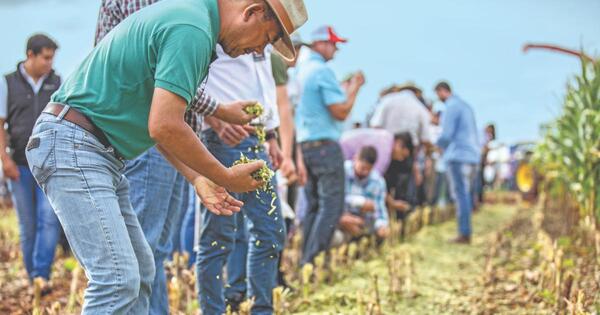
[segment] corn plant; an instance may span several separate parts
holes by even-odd
[[[326,253],[327,252],[323,251],[320,254],[315,257],[314,262],[314,267],[316,280],[318,284],[322,284],[324,280],[326,275],[325,265]]]
[[[291,306],[289,301],[292,295],[291,291],[289,289],[281,287],[276,287],[273,291],[273,304],[274,314],[278,315],[287,314],[287,310]]]
[[[379,315],[383,314],[381,304],[381,300],[379,291],[378,276],[376,275],[372,275],[373,291],[373,301],[370,309],[369,314]]]
[[[394,253],[387,259],[388,275],[389,281],[388,292],[389,298],[393,299],[397,297],[401,291],[401,275],[400,266],[399,261],[400,263],[400,258],[398,254]]]
[[[564,186],[569,193],[578,203],[582,217],[594,216],[597,228],[600,221],[600,186],[598,182],[600,178],[600,62],[595,62],[582,59],[582,71],[567,88],[562,114],[553,122],[548,127],[544,138],[534,154],[534,160],[540,170],[549,180]]]
[[[367,255],[368,253],[369,245],[369,241],[367,237],[361,237],[357,242],[357,259],[362,259],[366,260]]]
[[[357,242],[351,242],[348,247],[347,258],[347,262],[349,265],[355,261],[358,251],[358,247],[356,243]]]
[[[79,264],[76,264],[72,272],[72,279],[70,285],[69,295],[67,304],[66,309],[67,307],[67,312],[71,313],[75,313],[75,310],[76,304],[78,300],[78,285],[79,279],[81,272],[82,269]]]
[[[63,313],[61,310],[61,306],[60,302],[56,301],[55,302],[51,304],[51,306],[46,308],[45,313],[45,314],[52,315],[58,315]]]
[[[240,304],[239,309],[238,315],[250,315],[251,313],[252,308],[255,302],[255,299],[253,298],[249,299],[247,299],[243,302]]]
[[[303,298],[307,300],[308,300],[309,295],[311,290],[311,278],[314,270],[314,266],[312,264],[308,263],[302,267],[302,278]]]
[[[41,295],[42,287],[44,284],[42,278],[35,278],[33,282],[34,286],[34,290],[33,307],[32,314],[35,315],[40,315],[42,314],[41,303]]]
[[[410,253],[406,253],[404,263],[405,269],[405,273],[404,284],[403,286],[406,293],[409,297],[412,293],[412,277],[414,273],[414,267],[412,262],[412,258]]]
[[[337,278],[336,277],[338,269],[340,265],[339,259],[338,248],[331,248],[329,251],[329,255],[330,259],[329,266],[330,271],[331,271],[329,276],[328,281],[330,284],[334,282]]]
[[[337,257],[339,261],[340,265],[348,264],[347,263],[346,255],[348,250],[348,246],[345,242],[345,244],[342,244],[337,250]]]
[[[357,313],[358,315],[362,315],[365,314],[365,307],[364,302],[363,293],[359,291],[357,291],[356,294],[356,299]]]

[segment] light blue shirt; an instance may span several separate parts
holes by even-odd
[[[336,141],[340,138],[342,130],[342,122],[335,119],[329,112],[328,107],[332,105],[346,102],[347,97],[336,77],[332,69],[328,67],[324,58],[315,52],[311,52],[310,57],[299,66],[298,73],[298,78],[301,89],[301,97],[299,105],[296,111],[297,142],[302,142],[322,140],[331,140]]]
[[[442,133],[436,144],[444,150],[443,157],[446,162],[479,163],[480,161],[481,152],[478,138],[479,134],[476,124],[474,113],[471,107],[460,98],[453,95],[445,101],[446,109],[442,116]]]

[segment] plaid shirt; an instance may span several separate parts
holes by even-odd
[[[160,0],[102,0],[97,25],[95,40],[96,45],[115,27],[122,21],[130,15],[143,8],[159,1]],[[190,107],[185,115],[185,120],[199,136],[202,129],[203,116],[213,115],[218,107],[217,101],[205,93],[204,87],[206,82],[206,79],[198,88]]]
[[[353,161],[349,160],[344,163],[345,173],[345,184],[346,196],[353,195],[362,196],[374,202],[375,208],[373,212],[366,213],[362,213],[358,207],[354,207],[346,201],[345,206],[345,211],[363,217],[366,222],[366,227],[372,232],[382,227],[388,227],[389,221],[385,199],[387,191],[385,181],[375,169],[365,179],[360,179],[356,177],[353,165]]]

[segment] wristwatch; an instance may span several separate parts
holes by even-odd
[[[276,139],[276,141],[279,137],[277,130],[273,129],[274,130],[267,131],[265,140],[268,141],[272,139]]]

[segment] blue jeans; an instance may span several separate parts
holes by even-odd
[[[275,285],[278,257],[284,245],[285,237],[285,228],[279,200],[275,200],[275,210],[271,213],[272,194],[262,191],[235,195],[244,205],[241,212],[232,216],[216,216],[202,207],[203,222],[200,233],[200,244],[197,261],[197,272],[200,304],[203,314],[221,314],[225,312],[222,269],[236,245],[236,232],[245,227],[239,225],[238,216],[243,215],[246,220],[248,232],[248,253],[246,261],[236,261],[234,266],[228,268],[240,268],[238,273],[245,269],[247,273],[247,296],[256,300],[252,309],[252,314],[269,314],[273,313],[272,304],[272,290]],[[257,137],[250,137],[234,148],[223,144],[214,131],[210,130],[203,133],[203,140],[210,151],[224,166],[230,166],[239,159],[241,153],[252,159],[268,160],[267,155],[261,151],[257,153],[250,149],[258,145]],[[275,177],[271,183],[276,188]]]
[[[444,172],[438,172],[436,171],[434,175],[435,176],[434,183],[434,189],[431,201],[430,200],[430,205],[434,207],[438,206],[445,207],[450,201],[450,200],[447,176]]]
[[[458,233],[462,236],[470,237],[472,232],[471,223],[471,218],[473,206],[473,200],[472,187],[477,168],[476,164],[457,162],[448,162],[448,167],[447,172],[450,189],[453,199],[456,205],[457,211]]]
[[[173,248],[173,235],[179,232],[176,228],[183,214],[183,188],[186,180],[177,171],[162,155],[156,148],[152,148],[134,160],[127,162],[124,174],[130,184],[130,199],[146,239],[153,253],[156,272],[152,288],[152,294],[150,300],[150,314],[168,314],[169,310],[166,274],[164,268],[164,262],[171,253]],[[132,310],[135,314],[142,306],[139,301]]]
[[[178,239],[179,241],[179,250],[183,252],[187,252],[189,255],[189,268],[195,264],[196,258],[194,247],[194,239],[196,215],[196,193],[192,185],[188,184],[184,189],[184,198],[187,194],[187,205],[185,208],[185,214],[181,226],[181,228]],[[184,203],[185,206],[185,200]]]
[[[68,107],[58,117],[43,113],[36,122],[30,142],[30,147],[26,153],[32,174],[48,198],[61,224],[75,256],[84,269],[89,281],[84,295],[83,314],[128,314],[138,299],[142,306],[136,314],[147,314],[150,294],[155,272],[153,256],[129,199],[129,183],[122,173],[124,163],[116,158],[111,147],[106,147],[88,132],[74,124],[62,119]]]
[[[247,261],[247,259],[249,244],[247,227],[247,223],[243,215],[236,215],[236,226],[234,247],[227,260],[227,287],[225,288],[224,295],[226,299],[235,301],[246,296],[248,284],[246,274],[246,266],[238,262],[243,261]]]
[[[308,180],[304,188],[307,201],[307,211],[303,223],[303,234],[304,238],[302,264],[311,262],[320,252],[328,250],[331,239],[343,212],[345,187],[344,160],[340,146],[336,142],[302,150],[308,176]]]
[[[37,277],[49,278],[57,244],[61,231],[60,224],[51,206],[43,192],[37,184],[31,172],[27,166],[18,165],[20,176],[18,181],[9,180],[9,186],[19,222],[21,250],[22,250],[25,267],[29,276],[30,280]]]

